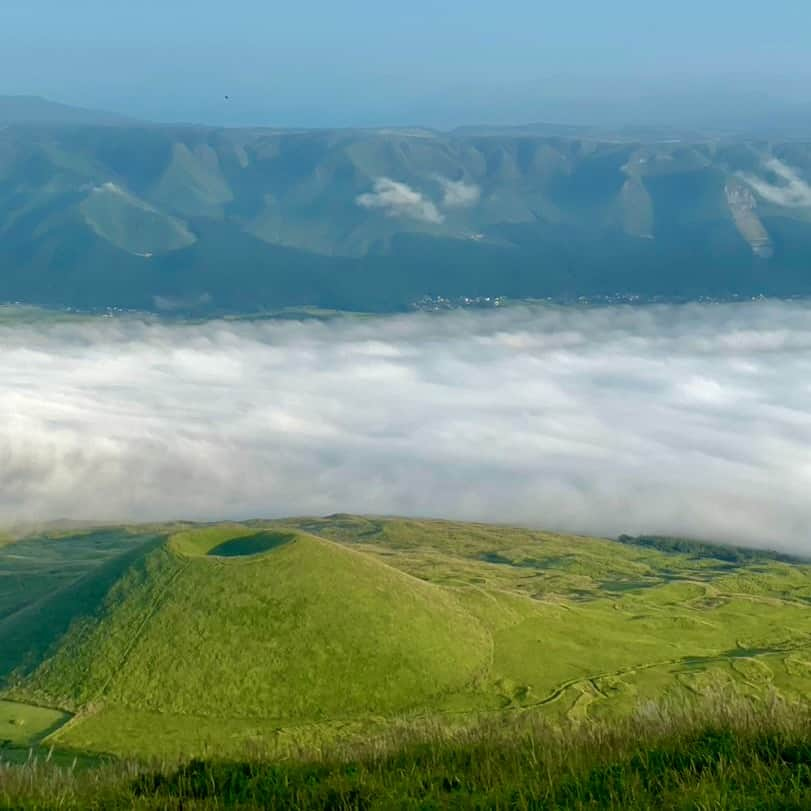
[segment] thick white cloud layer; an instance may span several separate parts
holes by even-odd
[[[757,302],[735,305],[569,310],[538,308],[302,323],[264,322],[174,326],[115,318],[80,324],[0,327],[0,522],[63,517],[108,519],[216,518],[354,512],[427,515],[519,523],[591,533],[652,532],[711,537],[811,553],[811,304]]]

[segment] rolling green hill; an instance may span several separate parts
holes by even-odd
[[[811,145],[795,141],[633,139],[577,132],[556,134],[525,131],[440,133],[423,130],[316,131],[234,130],[186,126],[39,124],[15,122],[0,130],[0,300],[90,308],[111,306],[220,312],[307,305],[366,311],[402,310],[427,297],[559,297],[631,295],[677,297],[810,293],[806,260],[811,244]]]
[[[240,754],[247,745],[275,751],[317,747],[332,740],[360,740],[398,725],[429,722],[462,726],[489,718],[540,716],[553,722],[622,717],[654,702],[680,706],[722,695],[763,703],[776,696],[789,705],[802,705],[811,690],[811,566],[801,561],[735,549],[673,539],[624,537],[618,542],[478,524],[339,516],[224,525],[94,529],[32,536],[0,549],[0,574],[7,583],[19,577],[20,588],[5,595],[0,616],[0,698],[14,718],[26,717],[25,706],[54,710],[41,721],[49,744],[70,750],[173,757],[211,751]],[[31,720],[29,740],[39,740]],[[57,554],[69,563],[54,568]]]
[[[59,593],[11,616],[0,626],[0,659],[18,700],[76,710],[98,703],[145,712],[213,719],[269,718],[280,724],[320,721],[363,714],[390,714],[429,706],[446,693],[463,690],[483,673],[490,653],[488,633],[451,593],[394,569],[370,556],[299,532],[275,533],[228,527],[175,534],[166,541],[148,542],[102,566]]]

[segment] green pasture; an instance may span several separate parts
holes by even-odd
[[[0,749],[15,747],[23,748],[35,745],[64,724],[70,718],[67,714],[56,710],[8,701],[0,701]]]
[[[811,565],[775,555],[723,548],[669,539],[594,539],[499,526],[338,515],[327,518],[198,526],[132,527],[39,535],[0,548],[0,576],[20,585],[0,597],[0,681],[6,699],[77,715],[46,742],[62,749],[139,757],[237,756],[247,749],[269,753],[316,751],[333,741],[363,740],[369,733],[434,724],[460,730],[487,720],[539,717],[556,724],[623,718],[660,702],[682,707],[720,693],[738,699],[802,706],[811,694]]]

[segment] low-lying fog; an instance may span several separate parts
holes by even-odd
[[[65,517],[108,520],[203,519],[359,512],[430,516],[515,523],[607,535],[644,532],[708,537],[811,553],[811,304],[755,302],[739,304],[590,309],[509,308],[504,310],[317,322],[217,322],[185,326],[121,319],[0,326],[0,520],[4,523]]]

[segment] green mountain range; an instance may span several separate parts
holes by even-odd
[[[0,99],[0,300],[85,308],[118,307],[165,310],[250,311],[305,305],[371,311],[403,310],[423,299],[640,296],[679,297],[811,294],[811,140],[771,142],[740,139],[643,137],[640,133],[611,134],[549,125],[510,129],[467,128],[450,134],[418,129],[308,131],[148,125],[31,100]]]

